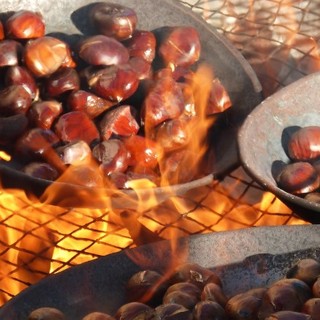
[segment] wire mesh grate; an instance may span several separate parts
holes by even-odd
[[[168,239],[174,234],[179,236],[224,231],[257,226],[293,224],[305,224],[306,222],[296,217],[294,213],[272,194],[265,191],[259,186],[239,167],[219,181],[214,181],[211,185],[194,190],[176,200],[172,198],[141,214],[133,212],[114,212],[109,210],[87,209],[68,209],[35,203],[30,200],[22,190],[0,190],[0,304],[5,303],[23,289],[48,275],[87,261],[128,248],[162,239]],[[320,61],[318,56],[320,1],[242,0],[189,0],[182,3],[202,15],[204,19],[230,40],[241,52],[254,68],[263,86],[264,93],[266,97],[282,87],[307,74],[318,70]]]

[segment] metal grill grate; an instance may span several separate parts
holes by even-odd
[[[117,213],[107,210],[67,209],[31,202],[22,191],[2,190],[0,194],[0,305],[29,285],[38,281],[48,275],[113,252],[161,239],[169,239],[173,234],[186,235],[223,231],[256,226],[294,224],[302,224],[307,223],[296,217],[292,211],[271,194],[263,190],[239,167],[220,181],[193,191],[179,198],[179,208],[175,207],[175,198],[165,202],[139,216],[134,212]],[[261,81],[266,96],[304,75],[319,70],[318,46],[320,18],[320,1],[242,0],[232,0],[194,1],[182,1],[193,10],[202,14],[205,19],[227,37],[242,53],[252,65]]]

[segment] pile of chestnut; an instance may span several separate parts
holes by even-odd
[[[320,262],[312,258],[306,258],[300,260],[287,271],[285,277],[274,282],[267,287],[255,288],[228,298],[223,291],[221,280],[214,272],[197,264],[189,263],[179,266],[171,276],[166,278],[158,272],[150,270],[141,271],[133,275],[127,283],[127,290],[128,302],[120,307],[113,316],[100,311],[92,312],[84,316],[81,320],[212,320],[320,320]],[[44,307],[35,310],[30,313],[28,320],[66,320],[65,316],[60,310],[50,307]]]
[[[320,185],[320,126],[307,126],[305,127],[298,127],[290,136],[286,148],[286,152],[290,160],[290,163],[283,163],[277,173],[275,178],[279,187],[288,192],[299,196],[311,202],[320,203],[320,195],[319,191]]]
[[[104,178],[112,182],[119,188],[126,188],[127,181],[138,178],[147,178],[158,185],[161,172],[166,172],[167,178],[176,171],[182,159],[189,157],[188,142],[197,134],[187,129],[187,125],[197,121],[199,114],[192,87],[201,54],[201,44],[197,30],[189,26],[164,27],[151,31],[138,29],[138,18],[135,10],[115,3],[99,2],[90,7],[87,18],[95,33],[88,35],[79,35],[79,41],[72,46],[63,40],[51,35],[47,35],[45,22],[41,13],[24,10],[15,12],[0,24],[0,71],[1,75],[0,92],[0,143],[21,165],[20,169],[31,177],[54,181],[71,165],[79,165],[89,159],[96,163],[102,178],[89,179],[81,182],[90,186],[104,184]],[[204,112],[208,117],[222,112],[232,105],[225,88],[218,79],[213,77]],[[89,168],[86,162],[83,176],[94,177],[96,168]],[[195,178],[189,173],[181,177],[181,183]]]

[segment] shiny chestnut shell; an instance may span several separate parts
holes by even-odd
[[[289,139],[287,147],[288,155],[293,161],[305,161],[314,160],[320,156],[320,126],[308,126],[299,129],[291,135],[290,139]]]

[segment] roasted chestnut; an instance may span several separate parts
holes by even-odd
[[[320,156],[320,127],[316,126],[308,126],[299,129],[293,133],[288,142],[287,146],[288,152],[288,156],[294,161],[307,161],[314,160]]]
[[[173,303],[168,303],[170,304],[162,304],[156,307],[151,317],[150,316],[150,320],[192,320],[193,318],[192,312],[188,309],[181,305]]]
[[[298,312],[290,311],[279,311],[265,318],[265,320],[312,320],[314,319],[310,316],[306,314]]]
[[[43,307],[32,311],[29,315],[28,318],[28,320],[64,320],[66,319],[64,314],[58,309],[50,307]]]
[[[221,305],[216,302],[207,300],[206,301],[202,301],[198,302],[194,308],[193,314],[194,318],[194,320],[206,320],[210,319],[219,320],[226,320],[228,319],[226,314],[225,311]]]
[[[108,314],[100,312],[93,312],[86,315],[86,316],[81,319],[83,320],[115,320],[115,318]]]
[[[305,194],[316,190],[320,185],[320,178],[318,173],[314,167],[308,162],[298,161],[300,162],[295,162],[287,164],[282,170],[280,174],[277,177],[277,182],[280,188],[290,193],[297,194]]]
[[[118,320],[137,320],[135,319],[144,320],[148,320],[152,314],[153,310],[152,308],[145,304],[138,302],[130,302],[121,306],[117,311],[114,317]]]
[[[302,259],[299,261],[293,266],[290,269],[286,274],[287,278],[294,278],[299,279],[303,281],[309,285],[312,286],[313,284],[320,275],[320,264],[317,260],[310,258],[306,258],[308,259]]]
[[[135,11],[131,8],[114,3],[99,2],[93,6],[89,14],[91,22],[94,25],[98,32],[107,36],[113,37],[119,40],[124,40],[130,38],[135,30],[137,23],[138,18]]]
[[[320,320],[320,298],[312,298],[308,300],[307,300],[303,306],[301,311],[303,312],[301,313],[305,313],[309,315],[310,315],[312,320]]]

